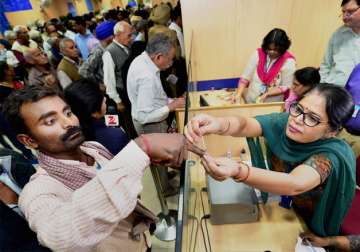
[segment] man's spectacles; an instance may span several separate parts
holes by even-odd
[[[321,121],[321,120],[318,116],[311,112],[305,113],[303,108],[302,107],[299,103],[294,103],[290,105],[290,107],[289,112],[291,116],[296,117],[303,115],[302,119],[303,119],[304,124],[310,127],[314,127],[320,124],[321,123],[325,123],[328,121]]]
[[[342,10],[342,14],[341,12],[340,16],[350,17],[354,14],[359,10],[360,6],[352,10]]]

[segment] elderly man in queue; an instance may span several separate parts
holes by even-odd
[[[172,64],[175,54],[175,46],[172,40],[164,34],[160,33],[155,35],[150,39],[144,52],[133,60],[128,71],[127,82],[128,94],[131,102],[132,108],[131,112],[134,125],[138,134],[151,133],[166,133],[169,127],[167,120],[169,113],[174,111],[178,108],[184,107],[185,103],[184,98],[177,98],[170,101],[163,88],[160,77],[160,71],[168,69]],[[164,196],[170,196],[176,193],[176,189],[170,185],[168,176],[164,167],[156,167],[155,170],[159,173]]]
[[[73,82],[79,80],[81,77],[79,73],[79,69],[81,62],[81,60],[79,56],[79,52],[74,41],[68,38],[63,38],[59,44],[61,54],[62,53],[63,57],[59,64],[57,68],[57,76],[59,80],[61,86],[64,90],[68,86]]]
[[[24,56],[27,63],[31,65],[28,77],[28,81],[30,85],[39,85],[52,87],[59,88],[59,82],[57,78],[57,74],[55,69],[49,64],[48,58],[44,52],[38,48],[30,48],[25,52]]]
[[[117,111],[120,113],[120,123],[130,138],[136,137],[136,133],[131,118],[131,104],[128,97],[125,82],[123,78],[123,67],[130,54],[130,49],[129,47],[132,41],[133,27],[128,23],[124,21],[119,21],[114,27],[114,37],[112,42],[106,49],[102,57],[103,63],[104,83],[106,87],[106,93],[116,104]]]
[[[173,166],[178,166],[183,162],[188,149],[197,147],[187,145],[184,136],[179,134],[154,134],[144,135],[132,141],[114,157],[104,146],[96,142],[84,142],[84,136],[79,125],[79,121],[59,94],[52,89],[36,86],[28,86],[23,89],[12,93],[4,105],[4,113],[17,134],[17,138],[25,145],[38,151],[39,169],[28,184],[24,188],[19,199],[19,206],[29,223],[31,229],[36,232],[40,243],[54,251],[146,251],[150,246],[149,228],[156,218],[151,211],[144,207],[137,198],[142,190],[142,176],[150,161]]]
[[[15,32],[16,36],[16,40],[13,44],[12,46],[12,50],[17,51],[23,54],[29,49],[32,48],[36,48],[38,47],[37,43],[30,39],[29,32],[26,26],[25,26],[17,25],[19,26],[15,26],[13,30]]]

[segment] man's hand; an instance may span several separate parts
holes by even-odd
[[[206,151],[206,149],[204,149],[187,141],[187,150],[190,151],[199,156],[202,157],[205,155]]]
[[[187,157],[187,149],[186,140],[184,136],[180,134],[172,134],[155,133],[143,135],[135,139],[135,141],[147,154],[150,158],[153,163],[171,167],[180,167],[182,163]]]
[[[51,74],[47,75],[44,77],[45,81],[46,82],[49,87],[50,85],[50,87],[55,85],[57,82],[55,77]]]
[[[172,112],[176,110],[178,108],[183,108],[185,105],[185,98],[181,97],[179,98],[174,99],[174,101],[172,101],[172,102],[168,104],[169,110]]]
[[[116,104],[117,107],[117,111],[122,112],[126,111],[125,110],[125,105],[121,102]]]

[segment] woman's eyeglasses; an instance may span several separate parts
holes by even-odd
[[[299,103],[294,103],[290,105],[290,107],[289,112],[291,116],[296,117],[303,115],[302,119],[303,119],[304,124],[310,127],[314,127],[320,124],[320,123],[324,123],[327,121],[321,121],[321,120],[318,116],[311,112],[305,113],[303,108],[302,107]]]

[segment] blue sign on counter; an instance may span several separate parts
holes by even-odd
[[[32,6],[29,0],[0,0],[0,4],[4,12],[12,12],[28,10],[32,10]]]

